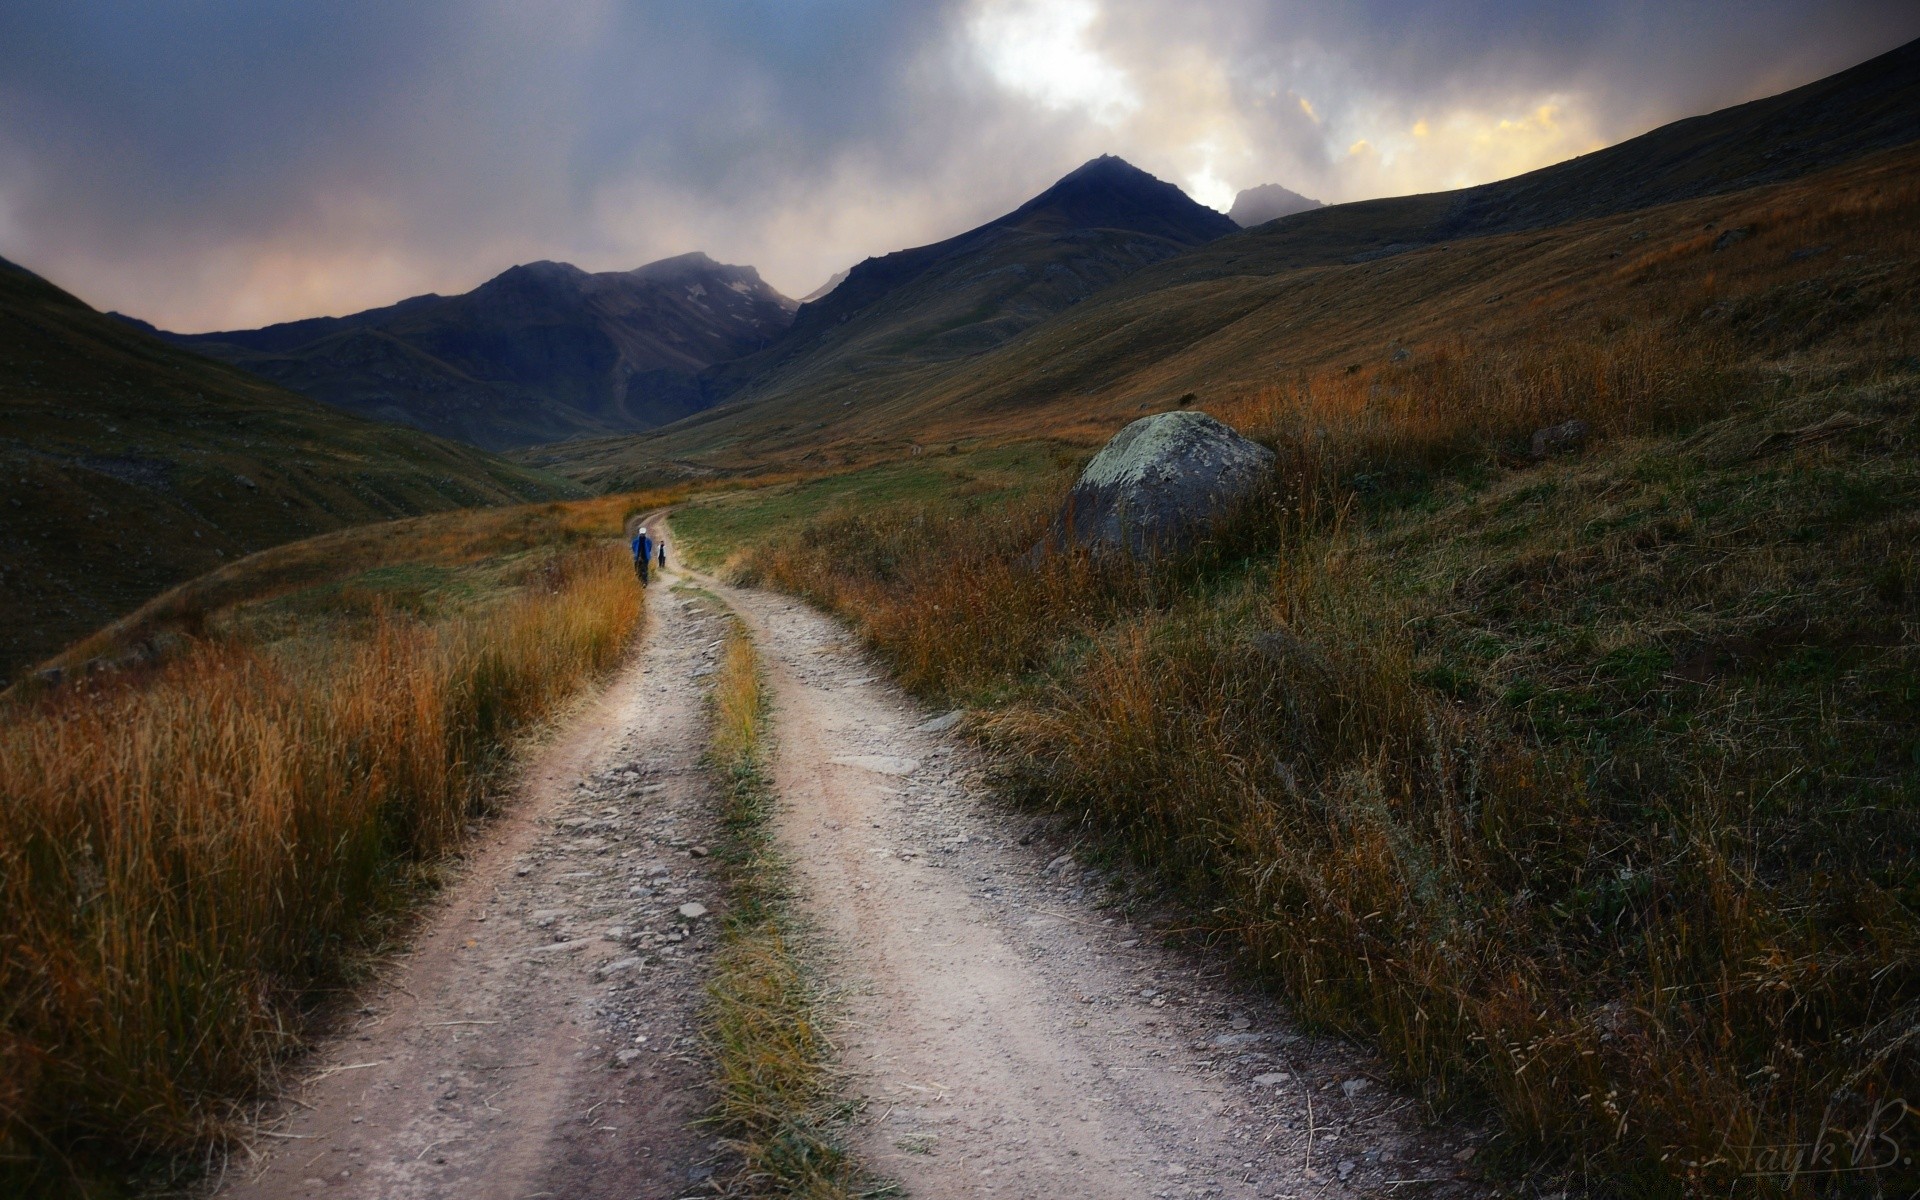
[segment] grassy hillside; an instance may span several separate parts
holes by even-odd
[[[1130,274],[991,350],[956,362],[878,356],[845,378],[753,393],[645,438],[575,442],[528,459],[604,486],[703,471],[748,471],[800,461],[821,465],[865,462],[955,440],[1104,435],[1138,411],[1169,407],[1189,392],[1206,405],[1233,401],[1319,367],[1371,365],[1448,346],[1499,346],[1547,316],[1585,322],[1594,303],[1612,305],[1632,288],[1622,268],[1663,255],[1729,250],[1775,214],[1847,203],[1904,183],[1920,160],[1920,43],[1794,92],[1668,126],[1592,155],[1483,188],[1322,208],[1219,240]],[[1773,266],[1833,277],[1835,261],[1817,239],[1782,247]]]
[[[0,683],[172,585],[258,549],[336,528],[438,510],[582,494],[578,486],[436,438],[351,417],[169,345],[101,314],[26,271],[0,263],[0,512],[0,603],[13,618],[0,633]]]
[[[1092,841],[1190,903],[1199,932],[1228,945],[1311,1019],[1371,1040],[1435,1106],[1497,1113],[1496,1167],[1553,1190],[1568,1181],[1610,1196],[1908,1194],[1918,1185],[1906,1098],[1920,1093],[1911,1032],[1920,1016],[1920,879],[1911,850],[1920,836],[1920,466],[1920,177],[1896,154],[1815,182],[1756,190],[1528,242],[1537,261],[1588,264],[1584,288],[1550,286],[1552,268],[1476,280],[1488,294],[1532,280],[1498,337],[1453,338],[1299,372],[1236,396],[1217,410],[1279,452],[1272,493],[1207,546],[1149,571],[1067,556],[1024,565],[1071,473],[1049,455],[1028,497],[946,495],[810,514],[733,497],[734,521],[688,511],[706,553],[845,612],[913,688],[973,707],[1017,794],[1077,819]],[[1584,451],[1539,462],[1526,453],[1530,431],[1572,416],[1595,429]],[[1379,299],[1357,285],[1301,301],[1358,330]]]

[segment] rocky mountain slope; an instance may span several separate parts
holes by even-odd
[[[99,312],[25,269],[0,261],[0,591],[0,609],[13,618],[0,627],[0,685],[75,638],[130,610],[159,591],[258,549],[349,525],[459,507],[537,500],[580,493],[573,484],[413,430],[362,420],[149,336]]]
[[[724,265],[694,252],[625,272],[590,273],[565,263],[539,262],[513,267],[470,292],[455,296],[425,295],[346,317],[308,319],[255,330],[161,336],[338,407],[496,450],[583,434],[650,429],[696,411],[706,403],[696,379],[708,366],[760,349],[788,328],[795,305],[761,280],[754,268]]]

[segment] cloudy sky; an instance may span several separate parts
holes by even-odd
[[[798,296],[860,257],[940,238],[1003,212],[1093,155],[1112,151],[1224,210],[1238,189],[1271,181],[1332,202],[1480,183],[1579,154],[1677,118],[1806,83],[1920,35],[1920,7],[1907,0],[1591,0],[1551,5],[1492,0],[606,0],[9,0],[0,7],[0,251],[95,303],[189,332],[356,310],[426,291],[461,292],[513,263],[546,257],[614,270],[693,249],[757,267],[776,287]]]

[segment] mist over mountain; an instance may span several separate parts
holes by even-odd
[[[567,263],[541,262],[515,266],[462,296],[424,295],[345,317],[308,319],[251,330],[161,336],[252,372],[315,399],[376,419],[400,423],[496,450],[591,433],[647,430],[698,410],[704,403],[697,376],[712,365],[762,348],[787,329],[797,305],[766,284],[752,267],[725,265],[697,251],[624,272],[589,273]]]
[[[1326,206],[1321,201],[1303,196],[1278,184],[1269,183],[1243,190],[1238,193],[1228,215],[1240,228],[1249,228],[1295,213]]]

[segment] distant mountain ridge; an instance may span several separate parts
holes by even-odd
[[[762,348],[786,330],[797,305],[767,285],[751,267],[725,265],[697,251],[623,272],[590,273],[565,263],[543,261],[513,267],[461,296],[424,295],[345,317],[312,318],[258,329],[186,335],[154,331],[170,341],[226,361],[306,395],[368,417],[404,424],[495,450],[593,433],[643,430],[670,422],[703,406],[698,377],[707,367]]]
[[[797,336],[809,329],[841,324],[854,313],[945,266],[962,265],[1022,238],[1072,238],[1102,229],[1144,235],[1130,244],[1139,253],[1152,254],[1145,239],[1156,239],[1174,253],[1239,231],[1228,218],[1191,200],[1180,189],[1132,166],[1116,156],[1104,155],[1086,163],[1010,213],[945,241],[863,260],[817,304],[805,306],[795,323]]]
[[[1134,272],[1238,230],[1227,217],[1188,198],[1181,190],[1113,156],[1101,156],[1078,168],[1009,213],[944,241],[865,259],[817,300],[802,305],[789,332],[767,350],[714,368],[702,380],[710,400],[744,404],[769,395],[799,395],[802,405],[845,386],[884,387],[923,365],[967,358],[999,346],[1034,325]]]
[[[1306,197],[1278,184],[1268,183],[1240,191],[1227,215],[1241,228],[1249,228],[1300,212],[1325,207],[1322,201]]]
[[[1186,281],[1388,256],[1440,242],[1546,227],[1788,180],[1874,152],[1920,140],[1920,39],[1846,70],[1777,95],[1673,122],[1611,146],[1511,178],[1452,191],[1369,200],[1314,209],[1193,256],[1180,265]]]

